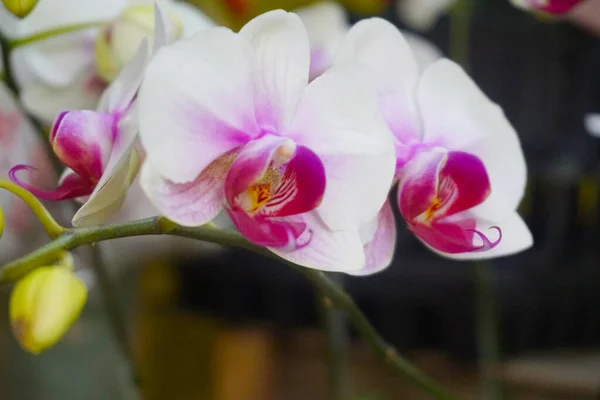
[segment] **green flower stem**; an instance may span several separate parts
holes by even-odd
[[[477,340],[477,345],[479,352],[479,362],[481,381],[481,398],[488,400],[500,400],[504,399],[503,382],[499,377],[497,372],[501,361],[501,354],[498,333],[498,323],[495,294],[494,295],[493,284],[495,273],[493,266],[490,262],[482,261],[474,264],[474,275],[476,290]]]
[[[12,50],[13,49],[41,41],[61,35],[90,28],[99,26],[108,22],[106,21],[91,21],[91,22],[69,25],[55,28],[34,34],[33,35],[8,41],[8,48]]]
[[[351,383],[348,366],[349,326],[346,314],[334,306],[331,300],[327,297],[319,295],[317,300],[325,332],[328,351],[329,389],[329,394],[328,398],[332,400],[348,400],[352,392]],[[339,288],[343,288],[344,276],[338,273],[329,273],[327,275],[331,281],[337,284]]]
[[[53,241],[33,252],[0,268],[0,283],[7,283],[15,281],[34,269],[43,265],[49,260],[55,260],[62,250],[70,250],[83,245],[123,237],[164,234],[195,239],[222,245],[240,247],[274,258],[298,271],[314,284],[319,293],[336,307],[346,313],[363,339],[367,342],[378,357],[393,369],[402,375],[410,382],[435,399],[442,400],[454,400],[458,398],[449,393],[431,378],[414,366],[383,339],[360,310],[349,295],[322,272],[302,267],[279,258],[267,249],[252,244],[237,232],[216,229],[210,225],[198,227],[180,227],[163,217],[156,217],[120,224],[112,224],[82,228],[67,229]]]
[[[32,210],[42,225],[49,237],[53,239],[60,235],[60,234],[66,229],[57,223],[49,212],[37,198],[28,191],[16,184],[5,179],[0,179],[0,187],[11,192],[25,202],[28,207]],[[3,231],[4,225],[4,220],[3,216],[0,220],[0,235]],[[0,208],[0,215],[4,214]]]
[[[98,243],[90,247],[91,264],[94,270],[97,280],[98,288],[101,294],[101,298],[115,342],[121,352],[129,373],[131,377],[131,381],[136,389],[140,386],[140,378],[137,368],[133,351],[126,324],[126,319],[118,300],[118,296],[116,288],[104,261],[101,248]]]

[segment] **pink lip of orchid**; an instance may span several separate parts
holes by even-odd
[[[133,58],[125,67],[104,93],[96,111],[78,110],[65,111],[59,114],[54,123],[51,131],[50,140],[56,155],[67,167],[56,190],[51,191],[40,189],[27,184],[17,177],[17,172],[35,170],[32,166],[20,165],[13,167],[9,173],[11,180],[25,188],[41,199],[50,200],[74,199],[89,196],[73,218],[73,225],[80,226],[103,221],[106,216],[114,211],[123,201],[129,186],[137,173],[139,158],[134,148],[138,130],[135,122],[135,106],[134,102],[149,56],[148,45],[144,40]],[[171,28],[163,10],[156,4],[155,51],[166,43]]]
[[[568,12],[584,0],[510,0],[516,7],[527,9],[532,9],[546,12],[552,14],[559,15],[564,14]]]
[[[325,270],[345,271],[360,270],[366,260],[359,229],[373,219],[384,202],[393,177],[394,159],[391,137],[378,111],[376,94],[364,69],[354,62],[334,68],[308,84],[310,55],[307,33],[297,15],[278,10],[267,13],[251,21],[237,34],[225,28],[214,28],[160,50],[148,65],[138,98],[140,134],[147,156],[141,172],[141,185],[151,201],[165,216],[182,225],[197,226],[210,222],[224,208],[239,231],[250,240],[299,265]]]
[[[526,180],[526,166],[517,135],[500,108],[489,100],[457,65],[448,60],[439,60],[420,72],[408,45],[396,27],[383,20],[377,18],[360,22],[352,28],[339,50],[336,64],[359,60],[370,68],[372,75],[376,78],[380,96],[380,109],[394,136],[397,162],[398,200],[399,208],[411,231],[432,250],[446,257],[457,259],[489,258],[512,254],[526,249],[532,245],[531,234],[516,211],[524,192]]]

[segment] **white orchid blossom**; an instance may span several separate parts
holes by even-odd
[[[51,123],[59,112],[66,109],[94,109],[110,81],[134,54],[142,39],[152,42],[153,20],[152,11],[153,1],[127,0],[43,0],[24,20],[19,20],[0,7],[0,28],[6,36],[17,39],[64,26],[98,22],[98,27],[63,34],[18,48],[14,53],[15,70],[21,89],[23,103],[30,112],[47,123]],[[181,27],[176,31],[185,37],[213,24],[208,18],[191,6],[181,2],[162,0],[163,5],[174,25]]]

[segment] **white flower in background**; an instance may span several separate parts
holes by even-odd
[[[344,8],[340,4],[329,1],[324,1],[296,10],[307,30],[311,49],[310,79],[312,80],[327,70],[332,64],[339,46],[350,29],[350,25]],[[427,40],[411,33],[403,33],[415,56],[419,65],[423,69],[442,56],[440,50]]]
[[[116,78],[103,93],[96,111],[84,110],[67,110],[59,113],[52,127],[50,135],[50,143],[56,155],[67,167],[56,189],[52,191],[43,190],[20,181],[15,174],[23,169],[29,171],[35,168],[26,165],[16,165],[9,173],[11,179],[25,188],[38,197],[47,200],[79,199],[89,196],[75,215],[72,222],[74,226],[81,226],[102,223],[120,208],[135,177],[139,168],[140,158],[135,146],[138,131],[136,110],[134,101],[148,61],[152,53],[174,40],[175,27],[170,24],[170,19],[157,3],[154,15],[156,28],[152,40],[154,48],[151,54],[146,39],[142,40],[135,55],[120,72]]]
[[[589,134],[594,137],[599,137],[600,139],[600,114],[587,114],[584,119],[584,125]]]
[[[42,166],[47,166],[46,171],[50,170],[48,159],[33,127],[26,119],[18,107],[12,94],[4,84],[0,81],[0,177],[7,177],[10,168],[19,163],[28,163],[35,162]],[[21,199],[9,192],[0,189],[0,206],[4,212],[5,222],[4,232],[0,241],[0,259],[6,260],[20,252],[24,243],[23,237],[27,234],[28,238],[27,242],[31,243],[32,236],[29,229],[35,226],[33,215]],[[47,179],[52,178],[52,174],[48,174]]]
[[[408,227],[427,247],[444,256],[456,259],[482,259],[509,255],[528,249],[533,243],[532,235],[516,210],[524,194],[527,175],[526,164],[517,134],[499,106],[492,102],[457,64],[447,59],[438,60],[423,71],[419,69],[408,45],[397,28],[385,20],[375,18],[357,23],[347,36],[338,53],[335,64],[360,61],[368,66],[377,82],[380,98],[380,109],[394,137],[396,153],[396,179],[398,183],[398,207]],[[376,246],[384,246],[386,241],[380,241]],[[379,224],[387,218],[382,214]],[[382,249],[374,254],[385,254]]]
[[[108,21],[99,27],[69,33],[18,48],[14,53],[15,72],[22,87],[22,101],[28,110],[47,123],[51,123],[59,112],[68,109],[95,109],[102,93],[110,81],[131,58],[143,38],[152,43],[153,23],[153,1],[117,0],[43,0],[24,20],[19,20],[0,7],[0,29],[10,38],[21,38],[62,26],[100,21]],[[181,2],[162,0],[173,24],[179,28],[174,31],[177,36],[187,36],[212,24],[207,18],[193,7]]]
[[[444,14],[454,3],[457,0],[398,0],[398,4],[397,8],[398,12],[398,17],[410,27],[417,30],[429,30],[434,26],[440,16]]]

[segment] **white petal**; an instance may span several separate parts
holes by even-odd
[[[205,172],[192,182],[183,184],[174,183],[162,177],[147,160],[142,167],[140,184],[151,202],[164,216],[177,223],[186,226],[199,226],[209,222],[219,214],[223,208],[225,197],[224,189],[226,169]]]
[[[301,19],[307,31],[312,52],[317,51],[327,57],[328,65],[332,64],[338,49],[350,27],[348,22],[346,13],[343,7],[338,3],[330,1],[323,1],[295,10],[297,14]]]
[[[117,112],[125,110],[129,107],[138,91],[142,80],[143,74],[149,55],[148,42],[143,40],[134,56],[123,68],[115,79],[104,92],[100,100],[98,107],[98,112]]]
[[[396,242],[396,226],[393,212],[389,201],[386,201],[382,209],[371,223],[361,229],[360,233],[363,237],[364,249],[366,257],[366,262],[364,267],[358,271],[348,272],[352,275],[361,276],[371,275],[379,272],[385,269],[391,264],[394,254]],[[367,234],[370,238],[365,241],[365,237],[361,234]]]
[[[584,124],[586,129],[591,136],[596,137],[600,137],[600,114],[587,114],[584,119]]]
[[[136,151],[127,152],[127,157],[123,157],[121,163],[117,164],[105,184],[98,184],[96,188],[90,197],[74,216],[72,222],[73,226],[78,227],[95,225],[103,223],[120,209],[126,197],[129,188],[134,180],[139,168],[139,156]]]
[[[527,175],[526,164],[517,134],[499,106],[489,100],[458,65],[448,60],[439,60],[429,67],[423,75],[418,88],[418,100],[424,124],[424,142],[444,146],[450,150],[467,152],[475,155],[482,160],[489,175],[495,204],[504,203],[504,211],[512,211],[516,209],[524,193]]]
[[[409,32],[403,31],[403,35],[411,50],[414,56],[420,71],[424,71],[428,66],[443,57],[442,56],[441,50],[431,42],[420,36]]]
[[[109,20],[116,17],[127,4],[127,0],[103,0],[99,1],[91,0],[41,0],[27,17],[21,20],[18,19],[7,12],[4,7],[0,7],[0,25],[4,33],[12,37],[22,37],[31,35],[40,32],[63,26],[98,21]]]
[[[259,132],[254,116],[253,88],[252,83],[251,50],[246,41],[226,28],[210,28],[192,37],[160,49],[149,63],[137,99],[140,121],[140,137],[153,166],[166,178],[176,183],[190,182],[214,160],[224,153],[240,145]]]
[[[17,70],[26,69],[34,77],[49,85],[57,87],[63,87],[71,84],[87,70],[91,70],[94,66],[93,37],[98,30],[86,30],[63,35],[16,49],[13,55],[13,60],[18,67]],[[19,70],[18,75],[22,75]]]
[[[526,224],[518,214],[515,212],[505,217],[503,220],[494,220],[493,222],[482,220],[478,220],[476,229],[487,236],[492,241],[497,240],[497,234],[495,230],[488,230],[492,226],[498,226],[502,231],[502,239],[498,245],[490,250],[479,252],[456,254],[451,254],[441,253],[433,249],[433,251],[445,257],[458,260],[467,260],[488,259],[509,256],[529,249],[533,244],[533,238]]]
[[[176,1],[169,4],[170,6],[175,12],[183,26],[183,33],[184,37],[188,37],[203,29],[215,26],[215,23],[210,18],[200,11],[198,7],[181,1]]]
[[[313,232],[312,238],[308,245],[292,252],[269,248],[272,252],[285,259],[301,266],[324,271],[343,272],[357,271],[363,267],[365,263],[365,256],[362,243],[358,231],[338,231],[334,232],[328,229],[316,214],[312,213],[301,215],[309,225]]]
[[[398,17],[410,27],[414,29],[423,30],[431,29],[437,21],[438,18],[453,4],[455,0],[400,0],[398,8]]]
[[[72,109],[86,109],[91,110],[95,109],[98,103],[100,95],[99,91],[86,86],[85,81],[89,78],[85,77],[80,77],[74,84],[63,88],[55,88],[38,82],[27,85],[22,88],[21,96],[21,100],[25,108],[34,115],[49,124],[53,122],[57,115],[62,111]]]
[[[278,10],[266,13],[252,20],[240,30],[240,35],[247,39],[252,47],[253,53],[254,82],[256,93],[255,107],[258,122],[263,129],[271,129],[277,132],[287,126],[295,114],[300,97],[308,82],[310,59],[310,52],[308,36],[302,23],[297,15]]]
[[[420,123],[414,100],[419,76],[419,71],[415,58],[409,45],[397,28],[389,22],[379,18],[373,18],[358,22],[350,31],[341,46],[336,59],[337,64],[357,60],[367,65],[371,70],[376,80],[380,95],[380,106],[385,120],[400,141],[406,143],[413,139],[420,139]]]
[[[369,82],[368,75],[360,65],[346,65],[333,68],[309,84],[301,101],[298,113],[290,129],[286,134],[300,144],[307,146],[320,157],[325,167],[327,181],[325,194],[318,211],[328,227],[334,230],[346,229],[356,230],[374,218],[384,203],[391,184],[395,168],[395,158],[392,137],[378,110],[377,96]]]

